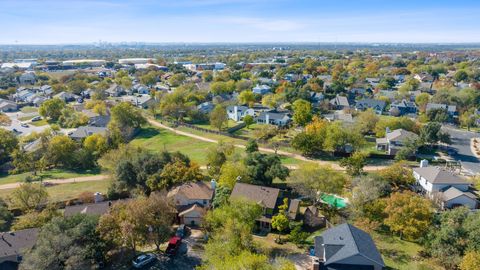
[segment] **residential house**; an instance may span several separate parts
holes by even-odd
[[[366,81],[373,87],[371,88],[376,88],[380,82],[381,79],[379,78],[366,78]]]
[[[471,190],[471,183],[462,177],[447,170],[432,166],[428,166],[428,161],[422,161],[421,166],[413,169],[413,175],[416,180],[416,188],[432,199],[440,199],[443,208],[453,208],[459,206],[464,206],[470,209],[476,209],[478,205],[478,200],[476,195]]]
[[[113,84],[106,90],[105,91],[109,96],[114,97],[118,97],[124,95],[126,92],[124,88],[123,87],[116,84]]]
[[[271,87],[267,85],[257,85],[253,88],[252,92],[255,94],[264,95],[271,92]]]
[[[419,138],[417,134],[403,129],[397,129],[390,132],[388,129],[384,138],[376,138],[376,146],[377,150],[385,151],[387,155],[394,155],[406,144],[408,140],[415,140]]]
[[[315,259],[313,263],[313,269],[320,270],[379,270],[384,269],[385,264],[373,240],[369,234],[358,228],[349,224],[345,223],[324,231],[321,235],[314,238],[314,253]]]
[[[79,127],[75,130],[73,132],[69,133],[69,137],[75,140],[82,140],[91,135],[96,134],[104,135],[105,136],[107,132],[107,128],[103,127],[87,126],[83,126]]]
[[[66,206],[64,210],[64,216],[67,217],[72,216],[78,214],[82,214],[98,216],[108,213],[112,205],[112,201],[103,201],[105,202],[89,203],[88,204],[72,205]]]
[[[433,82],[434,79],[433,76],[428,73],[424,72],[417,74],[414,75],[414,78],[420,82],[429,82],[429,83]]]
[[[276,188],[254,185],[243,183],[239,183],[237,182],[234,187],[230,196],[231,199],[246,199],[254,202],[259,204],[262,208],[262,216],[256,220],[257,227],[261,230],[267,230],[267,231],[271,229],[271,219],[278,210],[278,206],[282,204],[283,202],[281,198],[283,197],[280,189]]]
[[[62,91],[62,92],[59,93],[53,96],[54,98],[58,98],[62,100],[67,103],[70,102],[72,102],[76,100],[81,97],[74,94],[67,92]]]
[[[36,76],[34,72],[26,72],[22,74],[18,78],[20,85],[31,85],[35,84],[36,80]]]
[[[457,109],[455,105],[451,105],[434,103],[427,103],[426,108],[427,113],[429,110],[436,109],[442,109],[446,111],[450,118],[456,118],[458,115]]]
[[[356,111],[357,110],[364,111],[364,110],[371,109],[377,114],[382,114],[386,106],[386,102],[382,100],[370,99],[363,99],[359,101],[355,104]]]
[[[235,105],[233,106],[228,106],[226,110],[227,110],[227,112],[228,118],[233,120],[237,122],[242,120],[246,115],[254,116],[254,110],[248,107],[244,106],[239,106]]]
[[[151,94],[150,93],[150,89],[146,86],[142,84],[136,84],[132,86],[132,92],[135,93],[147,95]]]
[[[335,111],[332,113],[323,115],[324,118],[326,119],[330,122],[337,121],[339,121],[346,124],[353,124],[354,122],[352,114],[346,113],[342,111]]]
[[[0,112],[11,112],[16,111],[18,110],[18,106],[17,103],[14,102],[9,100],[1,99],[0,97]]]
[[[89,118],[88,125],[88,126],[97,127],[107,127],[109,122],[110,122],[110,115],[99,115]]]
[[[394,102],[390,105],[390,109],[389,111],[390,115],[395,116],[400,116],[408,114],[416,114],[417,112],[417,107],[415,103],[416,102],[408,101],[405,99],[401,100],[403,101]]]
[[[210,184],[203,182],[186,183],[176,187],[167,193],[167,197],[172,199],[177,210],[179,222],[182,224],[187,224],[193,226],[201,226],[203,222],[203,217],[207,210],[211,205],[216,184],[213,180]]]
[[[312,205],[313,206],[308,206],[304,213],[304,217],[303,221],[305,225],[311,228],[315,228],[324,227],[326,226],[326,217],[322,215],[320,211],[317,207]]]
[[[33,228],[31,229],[27,229],[11,232],[0,232],[0,269],[17,269],[19,264],[22,260],[22,257],[25,251],[32,248],[35,244],[37,239],[38,233],[38,228]]]
[[[347,98],[348,97],[337,95],[335,98],[331,99],[329,103],[330,103],[332,109],[337,110],[341,110],[348,109],[350,108],[350,104]]]
[[[272,111],[261,112],[257,118],[256,117],[256,122],[259,124],[270,124],[275,125],[281,127],[283,127],[287,125],[291,122],[291,118],[289,112],[281,112],[274,110],[270,110]]]
[[[202,112],[200,113],[208,114],[213,111],[214,107],[215,109],[215,104],[214,104],[211,102],[205,102],[198,105],[197,106],[198,111]]]
[[[137,107],[145,109],[149,108],[151,105],[155,104],[155,99],[150,96],[150,95],[143,94],[139,94],[137,95],[132,95],[124,96],[121,98],[124,102],[128,102]]]

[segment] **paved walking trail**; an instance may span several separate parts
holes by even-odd
[[[185,136],[207,142],[218,143],[218,140],[212,139],[176,129],[165,125],[157,121],[152,119],[148,119],[148,122],[153,126],[168,130],[177,134]],[[289,152],[279,150],[275,152],[278,153],[277,154],[293,158],[299,160],[308,162],[312,162],[316,163],[320,165],[330,165],[333,169],[338,170],[346,170],[335,162],[329,161],[315,160],[307,158],[301,155]],[[363,171],[374,171],[382,169],[387,166],[365,166]],[[262,147],[258,147],[260,151],[270,153],[275,153],[274,149]],[[245,145],[238,144],[234,144],[235,147],[241,148],[245,148]],[[295,169],[299,167],[296,165],[289,165],[288,167],[291,169]]]
[[[42,182],[46,185],[53,184],[62,184],[73,183],[82,182],[101,181],[110,178],[110,176],[106,175],[95,175],[91,176],[88,176],[71,178],[63,179],[57,179],[45,180]],[[12,183],[0,185],[0,190],[11,189],[13,189],[19,187],[24,182],[15,182],[17,183]]]

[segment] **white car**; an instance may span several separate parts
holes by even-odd
[[[25,123],[21,123],[21,126],[25,128],[28,128],[29,126],[29,125]]]
[[[145,253],[147,254],[142,254],[138,256],[132,261],[133,267],[138,269],[143,267],[156,259],[156,257],[154,254],[150,253]]]

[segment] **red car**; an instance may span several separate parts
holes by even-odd
[[[181,238],[177,236],[173,236],[169,241],[167,248],[165,252],[167,255],[172,256],[176,255],[177,252],[181,244]]]

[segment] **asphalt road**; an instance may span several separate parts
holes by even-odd
[[[450,135],[452,140],[452,145],[449,145],[456,149],[457,153],[452,155],[453,158],[461,162],[463,169],[472,175],[476,174],[480,174],[480,160],[472,153],[470,144],[472,138],[476,137],[480,137],[480,133],[472,132],[467,131],[458,129],[448,126],[444,126],[443,130],[447,131]]]
[[[20,132],[21,132],[21,135],[27,135],[35,131],[36,132],[41,132],[50,126],[47,125],[38,127],[30,124],[30,121],[25,121],[25,123],[28,123],[29,127],[26,128],[21,126],[22,122],[18,119],[23,117],[30,116],[36,116],[39,114],[37,113],[29,113],[16,112],[12,113],[6,113],[6,114],[12,121],[10,126],[2,127],[8,130],[13,131],[13,129],[15,129]]]

